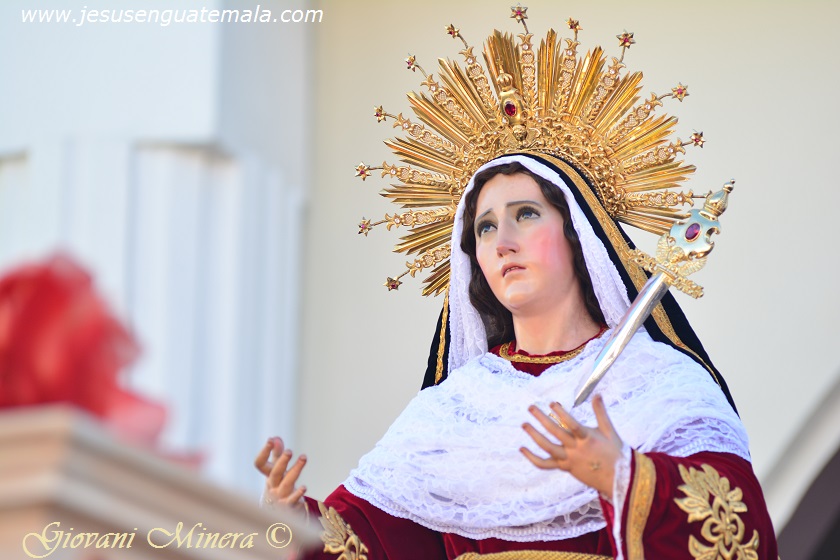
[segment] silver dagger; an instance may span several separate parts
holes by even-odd
[[[719,191],[706,196],[703,208],[691,210],[687,218],[674,224],[668,232],[659,238],[655,259],[637,249],[631,252],[632,259],[652,274],[596,358],[592,374],[578,390],[574,405],[575,407],[586,401],[597,385],[668,290],[671,285],[696,299],[703,295],[703,289],[686,277],[699,270],[705,265],[707,257],[714,247],[711,235],[720,233],[719,216],[726,210],[729,194],[734,188],[734,179]]]

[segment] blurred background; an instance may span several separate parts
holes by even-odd
[[[388,184],[376,174],[365,182],[353,177],[353,166],[393,160],[382,142],[393,130],[373,117],[375,104],[394,114],[410,111],[404,92],[420,88],[421,74],[406,71],[403,59],[412,53],[428,72],[437,73],[437,57],[460,59],[460,45],[443,32],[453,22],[476,51],[493,28],[519,33],[507,2],[261,1],[258,8],[278,20],[266,23],[23,23],[22,11],[68,9],[80,21],[83,10],[194,8],[256,10],[259,4],[233,1],[13,1],[0,4],[0,270],[63,250],[91,269],[101,292],[142,343],[142,357],[125,375],[125,385],[168,405],[167,447],[206,451],[205,477],[257,498],[263,482],[251,462],[268,435],[280,435],[293,450],[310,456],[303,478],[311,496],[322,499],[341,482],[419,389],[442,298],[421,298],[419,278],[390,293],[381,284],[402,271],[405,258],[390,252],[400,233],[375,230],[369,237],[356,235],[358,220],[394,211],[377,193]],[[700,193],[738,179],[715,255],[696,279],[707,291],[702,301],[680,300],[696,331],[729,384],[751,438],[754,466],[764,488],[785,558],[833,558],[840,549],[840,434],[839,261],[830,246],[838,225],[829,215],[840,207],[834,135],[840,128],[835,34],[840,4],[826,1],[710,0],[703,3],[535,0],[525,3],[536,43],[551,26],[567,37],[566,18],[581,20],[581,52],[600,44],[617,56],[615,34],[632,30],[637,42],[624,57],[628,69],[645,71],[645,92],[664,93],[681,81],[691,94],[681,105],[666,99],[664,110],[679,116],[678,136],[702,130],[708,142],[702,150],[689,148],[685,158],[699,168],[687,186]],[[653,250],[654,236],[632,234],[643,249]]]

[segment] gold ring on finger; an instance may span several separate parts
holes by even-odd
[[[567,425],[557,416],[552,412],[549,416],[553,419],[558,426],[567,431],[571,433],[571,431]]]

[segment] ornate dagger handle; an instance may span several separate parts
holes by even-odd
[[[675,223],[667,234],[662,235],[658,242],[655,259],[638,250],[632,251],[632,258],[652,275],[626,313],[597,357],[591,375],[578,390],[574,406],[578,406],[587,399],[608,370],[668,290],[671,285],[697,299],[703,295],[703,289],[686,277],[704,267],[708,255],[715,246],[710,236],[720,232],[719,216],[727,209],[729,193],[734,189],[734,179],[719,191],[706,196],[703,209],[691,211],[685,220]]]

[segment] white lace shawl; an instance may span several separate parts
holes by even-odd
[[[420,392],[344,483],[348,490],[391,515],[414,521],[431,529],[477,539],[494,537],[512,541],[563,540],[601,529],[605,524],[596,491],[583,485],[566,472],[537,470],[518,450],[523,445],[544,456],[523,430],[522,422],[535,422],[526,409],[535,403],[546,411],[548,403],[556,400],[570,410],[576,387],[591,371],[592,362],[609,334],[589,343],[579,357],[553,366],[537,377],[515,370],[509,361],[488,353],[451,372],[443,383]],[[702,367],[669,346],[654,341],[645,333],[638,333],[599,386],[611,418],[624,442],[641,452],[658,451],[682,457],[702,451],[730,452],[749,460],[747,434],[719,388]],[[587,403],[573,410],[576,419],[591,427],[596,424],[591,406]]]

